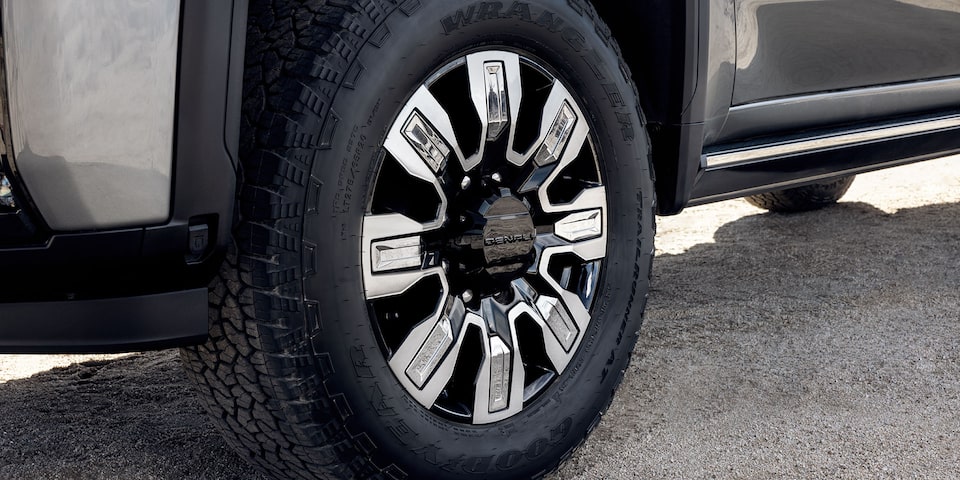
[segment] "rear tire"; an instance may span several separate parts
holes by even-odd
[[[635,344],[648,291],[654,239],[653,188],[646,137],[634,89],[610,35],[586,1],[532,0],[508,11],[460,0],[339,2],[278,0],[251,2],[241,154],[243,180],[234,245],[210,294],[210,340],[181,354],[202,401],[229,443],[263,471],[280,478],[535,478],[550,472],[586,438],[612,400]],[[568,108],[559,113],[535,102],[505,109],[513,123],[532,122],[531,146],[515,166],[496,154],[478,155],[475,167],[450,148],[454,142],[469,145],[470,97],[444,101],[442,108],[456,126],[452,137],[415,93],[437,79],[458,75],[479,57],[508,70],[517,57],[528,63],[522,80],[484,67],[487,81],[512,88],[537,77],[544,92],[564,87]],[[515,106],[510,96],[508,103],[488,103],[479,143],[496,152],[514,133],[490,134],[493,105]],[[405,342],[430,321],[445,327],[420,343],[413,361],[396,362]],[[406,296],[436,278],[441,290],[425,301],[408,302]],[[425,157],[399,155],[390,140],[406,132],[401,148],[421,142]],[[438,397],[424,394],[450,359],[451,369]],[[420,278],[402,292],[388,276],[395,270]],[[508,400],[502,410],[491,379],[481,393],[484,378],[500,378]],[[412,112],[420,112],[433,127],[414,131]],[[565,344],[555,335],[565,327],[575,340]],[[427,201],[437,184],[439,211]],[[381,233],[420,223],[415,232]],[[370,265],[372,249],[378,252],[381,271]],[[418,221],[381,222],[398,214]],[[518,209],[499,216],[497,208]]]
[[[746,197],[746,201],[754,206],[774,212],[791,213],[817,210],[837,203],[847,191],[856,177],[852,175],[827,182],[813,184]]]

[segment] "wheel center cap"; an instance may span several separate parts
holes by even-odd
[[[483,251],[490,273],[501,273],[505,271],[514,269],[518,263],[522,263],[524,257],[529,255],[535,244],[536,230],[528,208],[524,203],[512,196],[504,196],[495,201],[483,215],[486,221],[483,231]]]

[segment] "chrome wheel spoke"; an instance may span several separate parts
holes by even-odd
[[[462,302],[452,297],[445,297],[447,301],[440,305],[433,315],[413,328],[389,360],[389,365],[395,374],[413,395],[416,400],[428,408],[432,406],[450,379],[453,373],[464,338],[465,310]]]
[[[541,331],[545,351],[555,371],[559,373],[565,370],[581,339],[581,328],[573,319],[567,308],[559,298],[539,294],[536,299],[530,298],[514,307],[511,313],[512,318],[518,318],[522,315],[526,315],[534,321]]]
[[[556,173],[575,158],[584,144],[589,133],[589,128],[576,102],[561,83],[554,82],[540,118],[539,134],[531,149],[527,152],[514,152],[508,148],[508,160],[517,165],[523,165],[532,159],[536,166],[542,168],[549,165],[555,165],[552,172]]]
[[[585,188],[570,202],[561,204],[554,204],[550,202],[546,195],[546,189],[542,188],[539,193],[543,210],[548,213],[556,213],[571,212],[583,210],[590,210],[605,209],[606,203],[606,190],[604,186]]]
[[[554,234],[545,234],[537,236],[536,245],[540,259],[535,271],[542,274],[544,269],[553,257],[558,254],[571,253],[575,255],[586,262],[600,260],[606,255],[606,239],[603,235],[586,240],[571,242],[564,239]]]
[[[552,258],[557,254],[572,253],[584,261],[588,262],[602,259],[606,254],[606,225],[605,192],[603,187],[587,188],[571,203],[558,207],[557,213],[571,211],[553,224],[552,233],[538,234],[535,243],[539,262],[531,267],[527,272],[544,274]]]
[[[443,270],[438,267],[426,269],[406,271],[394,273],[378,274],[373,274],[366,283],[365,288],[367,298],[371,300],[391,296],[399,295],[407,291],[420,281],[432,276],[436,276],[442,279],[445,279]]]
[[[521,354],[511,345],[517,345],[516,328],[511,328],[510,344],[497,334],[486,335],[483,342],[484,357],[476,381],[476,392],[474,401],[473,424],[491,423],[512,416],[521,410],[523,405],[524,370]]]
[[[543,295],[538,298],[536,305],[536,312],[539,316],[535,318],[542,331],[546,352],[556,371],[563,372],[570,360],[581,338],[580,333],[582,327],[576,323],[562,299]]]
[[[584,329],[589,322],[590,318],[588,307],[578,295],[569,290],[562,287],[557,279],[550,275],[548,267],[556,254],[570,252],[569,247],[552,247],[544,250],[539,268],[540,275],[559,297],[559,299],[580,330]],[[588,242],[583,243],[588,244],[600,243],[595,240]],[[602,258],[604,254],[600,253],[596,258]]]
[[[396,122],[392,126],[384,143],[385,148],[403,167],[410,175],[432,183],[436,181],[436,177],[445,167],[447,162],[452,156],[465,165],[463,153],[458,143],[448,114],[433,95],[425,86],[421,86],[401,111]]]
[[[384,214],[364,216],[361,253],[364,275],[364,285],[366,297],[372,299],[401,294],[418,282],[430,276],[437,275],[441,277],[441,281],[445,283],[445,275],[441,267],[424,268],[425,253],[422,246],[421,234],[429,229],[428,225],[421,224],[401,214]]]
[[[553,290],[558,296],[560,301],[580,330],[584,329],[590,320],[589,307],[579,295],[561,285],[562,279],[556,278],[550,274],[550,264],[562,254],[573,254],[587,262],[599,260],[606,255],[606,237],[602,236],[584,241],[571,243],[554,235],[548,235],[537,238],[538,245],[548,245],[541,248],[540,260],[536,268],[537,273]],[[545,315],[546,308],[540,308],[541,312]]]
[[[481,122],[481,140],[479,150],[465,165],[465,171],[469,171],[481,161],[485,152],[485,144],[497,139],[506,132],[512,145],[522,97],[522,87],[520,73],[520,59],[518,55],[507,52],[483,52],[466,56],[470,93],[471,99]]]
[[[604,228],[603,210],[599,207],[594,209],[582,211],[570,214],[558,221],[554,225],[554,234],[559,237],[569,242],[575,242],[587,240],[602,236]]]

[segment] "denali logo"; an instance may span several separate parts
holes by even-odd
[[[535,236],[531,233],[526,234],[504,235],[503,236],[489,237],[484,239],[484,246],[490,246],[495,245],[508,244],[525,241],[532,241]]]

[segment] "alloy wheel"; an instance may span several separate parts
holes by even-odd
[[[402,106],[383,143],[383,155],[362,227],[361,261],[366,301],[386,359],[397,380],[418,403],[437,414],[465,423],[490,424],[518,414],[568,369],[592,320],[590,310],[602,270],[607,241],[607,203],[600,167],[587,118],[563,82],[530,56],[502,49],[469,54],[452,61],[430,76]]]

